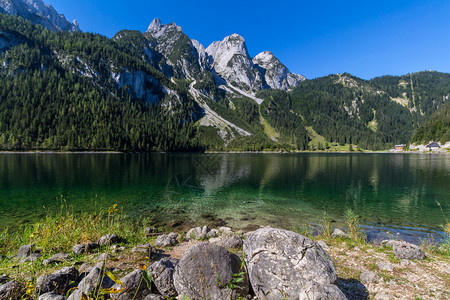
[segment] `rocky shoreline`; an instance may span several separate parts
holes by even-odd
[[[380,246],[353,242],[344,231],[336,229],[328,241],[312,239],[291,231],[265,227],[250,232],[234,231],[228,227],[211,229],[206,226],[193,228],[185,233],[162,233],[151,227],[146,227],[143,233],[150,243],[139,245],[130,245],[115,234],[104,235],[96,242],[74,245],[71,253],[59,253],[43,260],[41,253],[34,245],[23,245],[14,257],[4,258],[18,263],[12,270],[20,269],[20,264],[36,264],[49,269],[41,272],[34,282],[25,283],[14,275],[15,271],[0,277],[0,299],[29,299],[50,300],[113,299],[127,300],[138,299],[152,300],[175,299],[396,299],[448,299],[450,295],[450,260],[434,256],[418,246],[401,241],[387,240]]]

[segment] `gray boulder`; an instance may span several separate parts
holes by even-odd
[[[112,299],[122,300],[141,299],[145,297],[150,293],[150,289],[147,287],[147,283],[143,278],[143,271],[139,269],[128,274],[124,277],[120,279],[123,284],[123,286],[117,283],[112,286],[113,289],[120,290],[126,287],[124,291],[119,294],[112,294],[110,295]]]
[[[143,244],[141,245],[137,245],[136,247],[132,248],[131,252],[141,252],[145,253],[150,257],[152,253],[156,253],[156,251],[155,247],[150,244]]]
[[[54,292],[57,294],[63,294],[67,292],[70,286],[70,282],[77,280],[79,275],[78,270],[74,267],[66,267],[51,274],[39,277],[36,283],[36,294],[38,295],[45,294],[50,292]]]
[[[310,239],[293,232],[279,229],[267,228],[263,228],[254,232],[248,236],[244,243],[243,251],[246,255],[246,262],[251,283],[256,296],[261,299],[280,299],[280,293],[283,293],[287,298],[297,299],[301,293],[305,292],[305,288],[308,283],[314,283],[324,286],[337,283],[337,275],[334,263],[328,253]]]
[[[322,285],[316,282],[307,282],[300,292],[298,299],[301,300],[346,300],[347,298],[343,293],[337,286],[332,284]]]
[[[16,281],[10,281],[6,283],[1,285],[0,286],[0,299],[21,299],[21,298],[25,293],[25,288],[24,284],[21,283]]]
[[[217,229],[211,229],[207,234],[207,238],[214,238],[218,236],[219,232]]]
[[[147,295],[144,299],[145,300],[166,300],[166,298],[161,295],[157,294],[151,294]]]
[[[65,260],[69,259],[70,255],[71,254],[63,253],[58,253],[49,258],[44,260],[42,263],[45,267],[46,266],[53,264],[60,263]]]
[[[210,239],[210,243],[212,243],[226,248],[227,249],[232,249],[241,248],[243,244],[243,240],[238,235],[234,234],[232,235],[223,235],[217,238],[214,238]]]
[[[107,253],[104,253],[102,254],[97,257],[97,261],[100,262],[104,262],[112,258],[112,256],[111,255]]]
[[[41,253],[32,253],[32,254],[24,258],[19,262],[21,263],[30,262],[34,262],[38,260],[41,256],[42,257]]]
[[[178,263],[178,259],[172,258],[164,258],[154,263],[149,267],[154,285],[155,285],[157,290],[161,295],[169,297],[173,297],[177,296],[177,292],[174,285],[173,275],[175,268]]]
[[[119,237],[115,234],[110,234],[103,236],[99,239],[97,243],[100,245],[111,245],[118,242],[119,241]]]
[[[365,271],[361,273],[360,278],[361,282],[365,284],[369,284],[378,282],[380,280],[380,276],[376,273],[372,271]]]
[[[113,286],[114,282],[103,272],[105,271],[100,269],[96,267],[85,277],[84,277],[78,285],[77,289],[69,296],[68,300],[80,300],[83,294],[88,295],[91,291],[95,291],[97,295],[100,289],[107,289]]]
[[[203,233],[202,228],[198,227],[196,227],[191,229],[187,232],[186,237],[188,239],[203,240],[207,238],[207,233]]]
[[[395,242],[394,241],[393,246],[394,255],[399,259],[418,260],[425,259],[426,256],[424,251],[421,247],[405,242]]]
[[[30,256],[33,252],[34,254],[34,245],[32,244],[28,245],[24,245],[20,247],[17,254],[16,259],[19,259],[17,260]]]
[[[99,248],[99,244],[97,243],[90,243],[86,244],[81,244],[75,245],[72,249],[72,250],[75,255],[79,255],[85,253],[85,252],[89,253],[98,248]]]
[[[38,300],[64,300],[67,298],[61,295],[58,295],[52,292],[44,294],[43,294],[39,296]]]
[[[339,228],[335,228],[332,234],[332,236],[333,238],[338,237],[349,237],[349,235],[340,229]]]
[[[383,271],[393,272],[394,271],[394,267],[390,264],[383,262],[379,264],[378,263],[378,268]]]
[[[178,234],[174,233],[169,233],[171,234],[158,236],[158,237],[155,242],[155,245],[158,247],[165,247],[174,246],[178,243],[177,238],[178,238]]]
[[[229,252],[223,247],[207,243],[201,243],[191,247],[180,260],[175,268],[174,279],[174,284],[180,298],[186,297],[190,299],[236,299],[240,296],[245,298],[249,289],[249,284],[247,274],[242,275],[243,280],[236,284],[236,288],[230,289],[227,284],[233,281],[232,274],[237,274],[241,272],[241,262],[238,256]]]

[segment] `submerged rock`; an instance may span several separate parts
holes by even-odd
[[[248,236],[244,243],[243,250],[246,256],[245,260],[247,264],[248,272],[253,289],[256,295],[260,299],[280,299],[281,294],[289,299],[298,299],[299,295],[310,296],[306,286],[312,286],[315,294],[325,294],[331,291],[335,295],[340,295],[336,299],[345,299],[345,296],[337,289],[329,286],[337,283],[337,275],[335,266],[333,261],[327,252],[310,239],[293,232],[279,229],[267,228],[263,228],[254,232]]]
[[[239,296],[244,297],[248,294],[249,284],[247,274],[242,274],[242,281],[236,284],[236,288],[230,289],[228,285],[232,279],[232,274],[239,274],[241,271],[241,262],[238,256],[229,252],[224,248],[219,246],[207,243],[201,243],[191,247],[181,259],[175,269],[174,278],[174,284],[180,298],[186,297],[192,299],[237,299]]]

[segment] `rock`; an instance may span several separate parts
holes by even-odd
[[[284,295],[290,299],[296,299],[301,293],[308,292],[304,289],[308,282],[316,283],[322,286],[326,286],[332,284],[336,284],[338,279],[335,266],[333,261],[327,252],[310,239],[293,232],[279,229],[267,228],[262,228],[249,235],[245,241],[243,249],[250,279],[253,289],[257,297],[261,299],[279,299],[281,289]]]
[[[236,299],[238,296],[245,297],[248,292],[249,286],[247,274],[242,275],[243,281],[236,284],[236,288],[230,289],[227,285],[232,279],[232,274],[237,274],[241,272],[241,261],[235,254],[228,252],[225,248],[208,243],[200,243],[188,249],[175,268],[174,279],[174,284],[181,300],[184,296],[191,299]]]
[[[214,238],[210,239],[210,243],[218,245],[226,248],[227,249],[234,249],[241,248],[243,244],[243,242],[241,238],[237,235],[233,234],[234,235],[223,235],[217,238]]]
[[[202,229],[201,234],[205,236],[212,230],[207,226],[204,226]]]
[[[321,247],[323,248],[321,249],[327,250],[331,249],[330,248],[326,243],[325,241],[321,240],[320,240],[316,243]]]
[[[86,246],[85,244],[78,244],[74,246],[73,246],[72,250],[75,255],[79,255],[85,252]]]
[[[421,247],[405,242],[395,242],[394,241],[393,246],[394,255],[399,259],[418,260],[425,259],[426,256],[425,253]]]
[[[137,245],[136,247],[132,248],[131,252],[144,252],[146,253],[148,257],[150,257],[152,253],[156,253],[156,249],[150,244],[143,244],[141,245]]]
[[[218,236],[219,231],[216,229],[212,229],[212,230],[208,232],[207,237],[208,238],[214,238]]]
[[[4,274],[0,276],[0,285],[5,283],[11,280],[10,279],[6,274]]]
[[[231,228],[229,227],[220,227],[219,230],[219,235],[232,235],[234,234]]]
[[[332,236],[333,238],[338,237],[349,237],[347,233],[346,233],[340,229],[339,228],[335,228],[332,234]]]
[[[88,295],[92,291],[97,291],[97,294],[100,289],[106,289],[112,287],[114,283],[104,272],[104,271],[98,268],[94,268],[78,285],[77,289],[69,296],[68,300],[81,300],[82,294]]]
[[[36,292],[38,295],[47,293],[51,292],[55,292],[57,294],[65,294],[70,287],[70,282],[77,280],[79,274],[77,269],[74,267],[66,267],[49,275],[42,276],[37,279],[36,286]]]
[[[343,293],[336,285],[330,284],[326,285],[322,285],[316,282],[307,282],[305,286],[302,288],[298,298],[296,299],[303,300],[319,300],[323,299],[332,300],[345,300],[347,299]]]
[[[155,242],[155,245],[158,247],[165,247],[174,246],[178,243],[177,238],[178,238],[178,234],[174,233],[169,233],[171,234],[158,236],[158,237]]]
[[[107,253],[104,253],[102,254],[97,257],[97,261],[102,262],[106,261],[112,258],[112,256],[111,255]]]
[[[119,237],[115,234],[110,234],[103,236],[99,239],[97,243],[100,245],[111,245],[115,243],[119,242]]]
[[[382,293],[377,293],[374,298],[374,300],[387,300],[394,299],[396,298],[391,295]]]
[[[29,256],[24,258],[19,262],[21,263],[30,262],[34,262],[36,261],[41,257],[43,256],[39,253],[33,253]]]
[[[128,274],[124,277],[119,280],[125,285],[115,284],[112,287],[112,289],[120,290],[126,287],[124,291],[119,294],[112,294],[110,295],[112,299],[123,300],[142,299],[150,293],[150,289],[147,287],[147,283],[143,278],[143,271],[139,269]]]
[[[191,229],[187,232],[186,237],[188,239],[202,240],[206,238],[206,233],[204,236],[202,233],[202,229],[200,227],[196,227]]]
[[[17,258],[18,260],[29,256],[34,253],[34,245],[32,244],[28,245],[24,245],[20,247],[16,256],[16,260]]]
[[[372,271],[365,271],[361,273],[360,278],[361,282],[365,284],[369,284],[378,282],[380,280],[380,276],[376,273]]]
[[[151,273],[152,279],[158,291],[161,295],[169,297],[173,297],[177,296],[177,292],[175,288],[173,279],[173,275],[175,268],[179,261],[178,259],[172,258],[164,258],[152,264],[149,268]]]
[[[52,292],[48,293],[46,293],[39,296],[38,300],[65,300],[66,298],[66,297],[59,295],[56,294]]]
[[[25,293],[25,287],[22,283],[15,281],[10,281],[6,283],[1,285],[0,286],[0,299],[21,299],[21,298]]]
[[[72,249],[72,250],[75,255],[79,255],[85,253],[85,252],[89,253],[98,248],[99,248],[99,244],[97,243],[90,243],[86,244],[81,244],[75,245]]]
[[[157,294],[151,294],[147,295],[144,299],[145,300],[165,300],[166,298],[161,295]]]
[[[378,267],[380,270],[387,271],[391,272],[394,271],[394,267],[391,265],[387,263],[381,262],[383,263],[378,264]]]
[[[48,266],[48,265],[60,263],[65,260],[67,260],[70,256],[70,254],[62,253],[58,253],[49,258],[44,260],[42,263],[44,266]]]

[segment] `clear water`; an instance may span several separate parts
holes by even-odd
[[[243,228],[249,225],[268,225],[291,229],[298,228],[307,223],[319,223],[324,211],[333,218],[333,226],[342,226],[344,212],[349,208],[358,213],[369,235],[380,237],[388,232],[413,240],[432,234],[437,239],[444,237],[441,226],[445,220],[437,202],[441,203],[447,218],[450,218],[450,155],[390,154],[356,154],[25,154],[0,154],[0,226],[12,226],[25,222],[31,222],[58,208],[61,204],[61,194],[70,208],[77,212],[104,209],[116,203],[123,207],[125,214],[138,218],[147,217],[157,224],[167,224],[182,223],[187,227],[195,225],[214,224],[222,220],[232,227]]]

